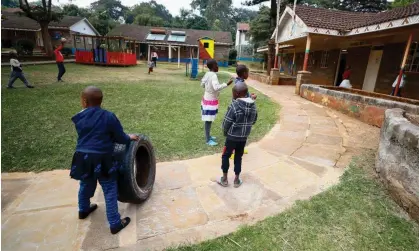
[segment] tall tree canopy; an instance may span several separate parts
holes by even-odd
[[[1,5],[2,7],[11,8],[15,8],[19,7],[19,1],[17,0],[1,0]]]
[[[129,9],[126,14],[125,18],[125,22],[131,24],[129,23],[134,23],[139,25],[152,26],[170,26],[173,18],[170,13],[164,5],[160,4],[153,0],[149,2],[143,2]]]
[[[78,7],[77,5],[73,4],[68,4],[63,6],[62,11],[63,14],[69,16],[78,16],[88,18],[91,16],[91,13],[89,9],[85,8]]]
[[[96,12],[103,13],[104,11],[107,12],[107,16],[116,21],[124,17],[126,10],[127,12],[127,7],[122,4],[120,0],[100,0],[93,2],[91,5],[91,9],[95,11]]]
[[[391,6],[392,8],[401,7],[417,2],[419,2],[419,0],[396,0],[392,2]]]
[[[52,11],[52,0],[43,0],[41,5],[32,4],[30,5],[27,0],[19,0],[19,5],[25,15],[30,18],[36,21],[40,24],[43,42],[47,55],[52,56],[53,50],[51,41],[51,37],[49,33],[48,26],[50,22],[55,21],[61,21],[63,14]]]
[[[186,10],[188,9],[181,8],[180,13],[179,15],[173,18],[172,27],[181,28],[191,29],[204,30],[208,30],[211,28],[210,27],[207,21],[204,17],[195,14],[190,10]]]
[[[211,27],[211,29],[216,30],[230,31],[231,29],[230,21],[232,16],[233,11],[232,6],[232,0],[192,0],[191,5],[192,9],[198,9],[201,15],[206,18]]]
[[[256,48],[263,45],[266,45],[273,32],[275,28],[271,26],[270,21],[271,17],[271,13],[270,8],[265,6],[261,6],[257,15],[255,19],[254,18],[250,24],[250,33],[252,38],[252,42]]]

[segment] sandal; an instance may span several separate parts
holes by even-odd
[[[243,182],[242,181],[239,177],[238,182],[235,181],[234,183],[234,187],[237,188],[241,186]]]
[[[228,186],[228,182],[227,178],[224,182],[223,179],[223,177],[221,177],[217,182],[218,184],[224,187],[227,187]]]
[[[120,225],[116,227],[112,228],[111,226],[110,230],[112,234],[116,234],[126,227],[128,224],[129,226],[130,221],[131,221],[129,217],[125,217],[124,219],[121,219]]]

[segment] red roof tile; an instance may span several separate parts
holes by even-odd
[[[237,29],[240,31],[249,31],[250,29],[250,25],[247,23],[237,23]]]
[[[296,15],[302,19],[302,20],[307,26],[321,28],[339,30],[348,30],[360,27],[381,23],[403,18],[419,14],[419,2],[410,5],[378,13],[367,13],[343,11],[312,7],[300,5],[296,7]]]

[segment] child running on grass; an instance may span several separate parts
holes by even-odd
[[[13,89],[16,87],[13,87],[14,82],[19,78],[25,85],[28,88],[34,88],[27,80],[23,72],[21,63],[19,62],[17,58],[18,58],[17,54],[15,52],[11,52],[10,55],[11,74],[10,77],[7,88],[9,89]]]
[[[148,73],[149,75],[152,71],[153,73],[154,63],[153,61],[149,61],[148,64],[148,68],[149,68]]]
[[[211,136],[210,132],[212,123],[215,119],[218,112],[218,107],[219,103],[218,98],[221,90],[232,84],[233,80],[231,80],[227,83],[220,84],[216,73],[218,72],[218,65],[216,60],[211,59],[207,62],[207,66],[210,71],[205,74],[201,81],[201,87],[205,88],[205,92],[201,102],[202,121],[204,121],[205,135],[206,143],[211,146],[217,146],[216,138]]]
[[[125,134],[118,118],[112,113],[101,108],[103,96],[102,91],[96,87],[91,86],[84,89],[81,95],[81,103],[83,110],[71,118],[75,125],[78,135],[76,150],[73,157],[70,175],[73,179],[80,180],[80,187],[78,195],[79,215],[79,219],[85,219],[91,213],[97,209],[97,204],[90,204],[90,198],[94,196],[98,180],[101,186],[105,197],[106,211],[111,233],[116,234],[130,223],[130,217],[122,219],[118,211],[117,196],[118,196],[117,185],[117,178],[119,163],[113,159],[112,155],[114,147],[114,143],[127,144],[132,140],[139,140],[138,136]]]
[[[230,106],[229,106],[222,125],[224,134],[226,138],[225,144],[222,156],[222,165],[221,167],[223,175],[218,182],[221,186],[228,187],[228,172],[230,164],[229,159],[232,154],[233,150],[235,151],[234,164],[235,179],[234,180],[234,187],[239,187],[242,183],[240,177],[242,161],[242,158],[247,139],[251,131],[252,127],[257,122],[257,112],[255,103],[253,99],[249,97],[246,97],[248,93],[248,88],[246,84],[242,83],[237,83],[233,88],[233,100]]]

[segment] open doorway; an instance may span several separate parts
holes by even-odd
[[[347,52],[346,50],[342,50],[340,54],[339,61],[337,68],[336,75],[337,73],[335,80],[335,86],[339,86],[343,79],[343,77],[342,76],[345,70],[347,63]]]

